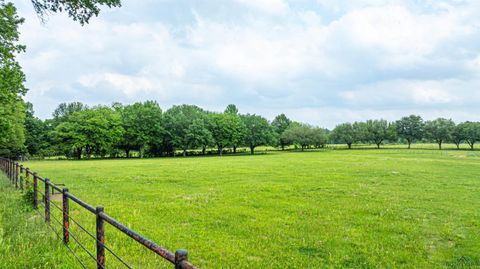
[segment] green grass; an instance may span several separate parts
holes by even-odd
[[[8,180],[2,174],[0,176],[0,268],[18,269],[29,268],[43,268],[47,269],[54,268],[77,268],[78,266],[70,257],[67,250],[46,225],[39,213],[32,210],[30,205],[26,204],[21,193],[8,184]]]
[[[480,268],[480,152],[475,151],[382,149],[384,150],[323,150],[312,152],[278,152],[254,156],[226,156],[222,157],[71,161],[30,161],[25,165],[56,182],[66,184],[72,193],[93,205],[104,205],[107,213],[170,250],[188,248],[191,262],[203,268],[460,268]],[[160,260],[150,261],[153,256],[107,226],[106,243],[135,265],[145,268],[156,266],[172,267]],[[72,216],[93,230],[94,216],[72,206]],[[116,264],[113,257],[107,253],[107,264]],[[93,242],[87,247],[94,248]]]

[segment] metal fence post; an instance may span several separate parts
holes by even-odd
[[[45,198],[45,220],[46,222],[50,222],[50,204],[49,183],[50,181],[47,177],[45,180],[45,194],[44,192]]]
[[[188,253],[186,250],[182,249],[175,251],[175,269],[182,269],[184,268],[183,263],[184,265],[184,262],[188,261]]]
[[[15,182],[15,186],[18,190],[19,184],[18,186],[19,176],[19,164],[17,163],[15,163],[15,178],[14,176]]]
[[[104,221],[99,214],[104,212],[104,207],[100,206],[99,206],[97,207],[96,208],[96,233],[97,245],[96,243],[97,249],[97,269],[101,269],[105,268],[105,254],[104,245],[105,241],[104,236]]]
[[[38,181],[37,174],[35,171],[33,174],[33,205],[34,209],[38,209]]]
[[[69,202],[67,194],[68,192],[68,188],[64,188],[62,191],[63,209],[63,240],[64,244],[68,244],[69,240]]]
[[[23,192],[23,181],[24,177],[23,174],[24,170],[23,165],[20,165],[20,181],[19,179],[20,183],[20,188]]]

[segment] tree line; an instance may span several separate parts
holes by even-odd
[[[224,112],[211,112],[194,105],[179,105],[163,111],[155,100],[126,105],[116,103],[111,106],[101,106],[89,107],[79,102],[60,104],[53,113],[51,119],[41,120],[35,117],[32,106],[28,103],[25,123],[26,135],[26,144],[25,153],[34,156],[56,156],[63,155],[70,158],[111,157],[131,157],[133,151],[141,157],[173,156],[177,154],[190,155],[223,154],[227,151],[236,153],[238,148],[248,148],[252,155],[258,146],[274,146],[283,150],[292,145],[302,150],[309,148],[323,148],[327,143],[344,144],[349,148],[358,143],[375,144],[379,149],[383,143],[397,143],[405,141],[410,149],[411,143],[424,140],[437,142],[440,149],[444,142],[453,142],[459,147],[461,143],[468,143],[473,150],[475,142],[480,141],[480,122],[465,122],[457,125],[452,120],[440,118],[432,121],[425,121],[419,116],[412,115],[393,122],[382,120],[370,120],[363,122],[343,123],[330,130],[290,120],[286,115],[280,114],[271,122],[261,116],[253,114],[241,114],[235,105],[231,104],[227,106]]]

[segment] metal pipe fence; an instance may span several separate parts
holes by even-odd
[[[106,256],[106,252],[125,268],[134,268],[105,244],[105,222],[121,233],[126,235],[140,245],[156,254],[172,264],[175,269],[199,269],[188,261],[188,252],[182,249],[178,250],[174,253],[160,246],[151,240],[143,236],[105,213],[104,207],[100,206],[94,207],[78,198],[69,192],[69,189],[62,184],[56,184],[52,182],[47,178],[43,178],[34,172],[15,161],[7,158],[0,157],[0,169],[7,177],[10,182],[15,188],[23,191],[27,188],[33,189],[33,196],[32,207],[38,212],[60,240],[62,240],[64,244],[83,268],[88,268],[85,257],[95,264],[95,268],[102,269],[107,267]],[[81,207],[95,216],[95,232],[91,233],[76,220],[72,218],[70,211],[71,206],[71,202]],[[75,224],[88,240],[94,243],[95,247],[94,254],[85,245],[85,238],[73,233],[70,224]],[[61,207],[51,200],[55,190],[62,196],[61,203]],[[83,254],[77,253],[74,248],[73,243],[83,251]],[[41,191],[41,184],[44,188],[44,192]],[[40,207],[44,211],[41,215]]]

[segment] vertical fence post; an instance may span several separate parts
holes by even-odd
[[[182,249],[175,251],[175,269],[181,269],[185,268],[183,266],[184,262],[188,261],[188,253],[186,250]]]
[[[38,181],[37,174],[35,171],[33,174],[33,205],[34,209],[38,209]]]
[[[99,206],[97,207],[96,208],[96,224],[97,254],[97,269],[101,269],[105,268],[105,258],[104,241],[105,243],[104,234],[104,221],[99,214],[104,212],[104,207],[100,206]]]
[[[45,180],[45,194],[44,192],[45,198],[45,220],[46,222],[50,222],[50,198],[49,189],[50,185],[49,184],[50,181],[47,177]]]
[[[20,181],[19,179],[20,183],[20,188],[23,192],[23,181],[24,177],[23,174],[24,170],[23,165],[20,165]]]
[[[24,185],[25,183],[25,188],[28,188],[29,184],[29,182],[30,178],[29,180],[30,173],[29,168],[25,168],[25,178]]]
[[[68,191],[68,188],[64,188],[62,191],[63,209],[63,240],[64,244],[68,244],[69,240],[69,200],[67,195]]]
[[[19,184],[18,186],[19,176],[19,164],[17,163],[15,163],[15,186],[18,190]]]

